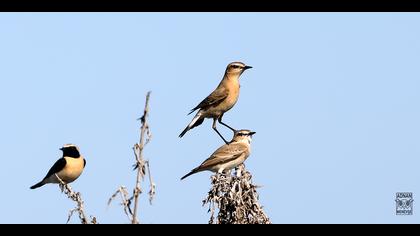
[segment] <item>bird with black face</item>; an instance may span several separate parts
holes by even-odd
[[[235,105],[239,98],[240,86],[239,79],[243,72],[248,69],[253,68],[241,62],[231,62],[227,67],[224,74],[223,78],[216,89],[208,96],[201,102],[195,107],[194,107],[188,115],[192,113],[197,110],[199,110],[195,116],[185,129],[181,133],[179,136],[180,138],[184,136],[189,130],[194,128],[202,124],[205,118],[213,118],[213,123],[212,128],[222,139],[227,145],[228,143],[226,140],[219,132],[216,127],[216,121],[230,129],[234,132],[236,130],[221,121],[224,114],[228,111]]]
[[[222,173],[230,170],[237,167],[241,164],[250,156],[251,150],[251,146],[252,136],[256,133],[249,130],[243,129],[243,130],[234,131],[234,135],[231,142],[220,147],[207,159],[199,166],[180,179],[182,180],[191,175],[206,170],[218,173]]]
[[[80,153],[79,149],[76,145],[72,144],[67,144],[60,148],[63,153],[63,157],[56,161],[54,165],[50,169],[47,174],[43,179],[43,180],[29,188],[35,189],[40,187],[48,183],[60,183],[59,178],[58,180],[57,175],[63,182],[67,184],[72,182],[76,180],[82,173],[86,164],[86,161]]]

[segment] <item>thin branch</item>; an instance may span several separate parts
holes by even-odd
[[[139,222],[137,218],[138,206],[139,195],[141,194],[141,180],[144,179],[145,172],[144,168],[145,164],[143,156],[143,151],[145,144],[145,135],[149,128],[147,121],[147,118],[149,110],[149,100],[151,92],[148,92],[146,96],[146,100],[145,105],[143,116],[140,118],[142,125],[141,127],[140,142],[134,146],[134,149],[138,152],[134,152],[136,153],[137,167],[138,167],[137,172],[137,176],[136,181],[135,188],[133,192],[134,200],[134,206],[132,222],[134,224],[138,224]]]
[[[154,182],[153,181],[153,180],[150,169],[149,162],[150,161],[146,161],[147,170],[149,179],[149,184],[150,188],[149,193],[149,202],[151,206],[152,204],[152,202],[154,198],[155,193],[156,195],[155,189],[156,191],[156,186]]]
[[[74,212],[78,212],[79,214],[79,220],[80,218],[82,224],[97,224],[96,217],[92,217],[91,216],[92,220],[88,220],[84,211],[84,203],[82,199],[81,194],[80,192],[74,192],[69,184],[66,184],[56,173],[55,175],[60,182],[59,186],[62,192],[64,192],[67,196],[69,198],[77,203],[77,207],[69,211],[69,213],[67,223],[69,222]]]
[[[108,207],[111,203],[116,197],[119,194],[121,198],[121,205],[123,206],[124,212],[130,221],[131,221],[131,216],[133,215],[132,211],[130,207],[131,201],[128,197],[128,192],[126,187],[125,186],[121,186],[110,198],[108,201]]]
[[[111,197],[108,204],[120,193],[125,212],[132,224],[138,224],[139,222],[138,218],[137,218],[139,206],[139,197],[142,192],[141,180],[142,182],[146,174],[148,175],[150,188],[149,193],[149,201],[151,205],[155,194],[155,184],[151,175],[149,161],[144,159],[143,151],[145,146],[150,142],[152,136],[148,122],[147,118],[149,114],[149,101],[151,92],[147,92],[146,99],[144,111],[142,117],[137,120],[141,120],[140,134],[140,138],[139,143],[134,144],[133,150],[136,161],[134,165],[134,170],[137,170],[137,174],[136,179],[135,186],[133,190],[133,194],[129,199],[128,196],[127,189],[124,187],[120,187]],[[134,201],[134,206],[131,205]]]

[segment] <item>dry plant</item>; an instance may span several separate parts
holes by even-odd
[[[129,197],[127,188],[124,186],[120,186],[116,192],[112,195],[108,202],[108,206],[119,194],[121,198],[121,205],[123,206],[124,212],[127,216],[132,224],[139,224],[139,221],[137,217],[138,213],[139,203],[139,197],[142,192],[142,188],[141,183],[146,175],[148,175],[149,185],[149,201],[151,205],[155,194],[155,185],[152,178],[150,170],[149,161],[144,159],[143,151],[145,146],[148,144],[152,137],[149,126],[147,118],[149,114],[149,100],[151,92],[149,91],[146,96],[146,100],[143,115],[139,120],[141,121],[140,136],[140,141],[134,145],[133,149],[136,162],[133,166],[134,166],[134,170],[137,170],[137,174],[135,186],[133,190],[133,195]]]
[[[235,171],[234,175],[216,174],[211,177],[211,181],[212,187],[208,194],[207,198],[203,200],[203,206],[209,203],[209,208],[208,212],[212,213],[208,224],[271,224],[268,216],[264,213],[263,208],[258,202],[259,198],[258,194],[256,190],[259,187],[252,183],[252,176],[250,172],[246,170],[242,163]],[[216,207],[219,209],[217,217],[215,220]]]
[[[67,197],[77,203],[77,207],[69,211],[69,213],[67,223],[69,222],[74,212],[78,212],[79,216],[79,218],[82,224],[97,224],[97,222],[96,217],[94,217],[90,216],[91,220],[89,220],[86,216],[84,208],[84,202],[82,199],[80,192],[74,192],[69,184],[67,184],[60,179],[57,174],[55,174],[57,178],[60,182],[59,186],[62,192],[67,195]]]

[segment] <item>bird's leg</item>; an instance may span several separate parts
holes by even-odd
[[[216,132],[223,140],[228,146],[229,144],[225,139],[219,132],[216,127],[216,119],[214,119],[212,128],[213,128]]]
[[[61,192],[64,192],[65,185],[66,185],[64,181],[56,174],[55,175],[56,177],[59,182],[59,186],[61,190]]]
[[[234,132],[237,131],[228,125],[222,122],[222,119],[223,115],[221,115],[218,119],[219,123],[230,129]]]

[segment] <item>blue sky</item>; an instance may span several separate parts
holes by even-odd
[[[255,183],[264,186],[259,189],[261,203],[274,223],[418,223],[416,202],[420,192],[420,108],[420,34],[418,13],[1,13],[0,18],[0,103],[2,110],[0,121],[3,168],[0,174],[3,191],[0,198],[0,223],[66,223],[68,210],[75,206],[53,184],[31,191],[30,186],[40,180],[62,153],[58,150],[65,143],[77,143],[87,160],[86,172],[71,186],[82,193],[88,214],[95,215],[100,223],[127,223],[127,219],[116,202],[107,208],[107,201],[119,184],[133,188],[136,173],[130,170],[134,160],[132,147],[139,137],[137,118],[141,115],[146,92],[152,90],[150,122],[153,138],[145,150],[157,187],[157,194],[153,205],[149,206],[147,196],[142,196],[139,216],[141,223],[207,223],[209,215],[201,203],[210,187],[210,172],[199,173],[183,181],[178,179],[206,159],[222,142],[211,128],[210,119],[179,140],[178,135],[193,117],[186,114],[217,86],[228,62],[242,61],[254,67],[243,74],[241,81],[241,95],[236,106],[224,116],[224,121],[235,128],[248,128],[257,132],[252,143],[253,151],[245,166],[253,173]],[[394,197],[398,191],[414,192],[414,216],[396,216]],[[220,131],[228,138],[232,133],[221,126]],[[70,222],[78,223],[76,217]]]

